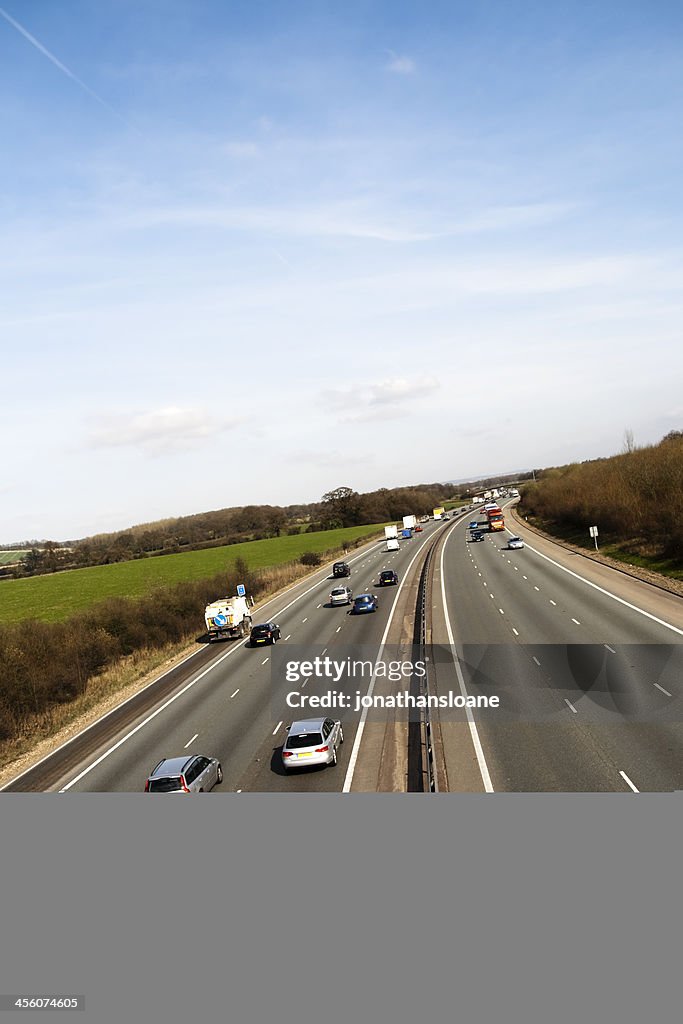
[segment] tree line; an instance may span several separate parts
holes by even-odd
[[[61,570],[107,564],[148,557],[292,534],[399,520],[405,514],[425,515],[451,495],[454,485],[436,483],[358,493],[345,485],[326,493],[319,502],[285,506],[255,505],[211,511],[134,526],[126,530],[96,535],[69,542],[46,541],[25,543],[28,553],[20,564],[7,568],[5,575],[9,577],[31,576],[57,572]]]
[[[636,447],[630,439],[625,451],[615,456],[538,471],[536,484],[526,484],[523,493],[523,511],[561,529],[574,528],[587,534],[590,526],[597,525],[602,539],[608,542],[628,542],[635,550],[652,557],[671,560],[675,566],[683,566],[683,431],[671,431],[658,444]]]

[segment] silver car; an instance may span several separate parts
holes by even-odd
[[[282,752],[283,767],[287,770],[316,765],[337,765],[337,748],[344,740],[341,722],[325,717],[298,721],[289,726]]]
[[[329,602],[331,606],[349,604],[352,602],[353,596],[352,590],[348,587],[344,586],[339,586],[334,588],[333,588],[329,596]]]
[[[211,790],[223,781],[223,774],[220,762],[216,759],[198,755],[162,759],[155,767],[148,777],[145,787],[145,792],[169,793],[193,793]]]
[[[524,541],[520,537],[514,536],[509,538],[508,545],[508,549],[521,549],[525,547]]]

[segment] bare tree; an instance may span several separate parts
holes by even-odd
[[[624,441],[622,451],[625,453],[630,453],[635,450],[635,446],[633,430],[631,428],[627,428],[624,432]]]

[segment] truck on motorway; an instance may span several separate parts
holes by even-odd
[[[503,511],[497,506],[492,508],[488,508],[486,511],[490,532],[503,531],[505,527]]]
[[[385,536],[385,540],[397,539],[398,535],[398,530],[396,525],[391,526],[385,526],[384,530]]]
[[[445,515],[445,508],[443,507],[433,508],[433,516],[434,520],[441,520]]]
[[[207,605],[205,611],[205,623],[210,642],[214,640],[227,637],[234,638],[243,638],[250,634],[252,621],[250,599],[244,596],[234,596],[219,599]]]
[[[412,529],[410,528],[404,528],[402,531],[402,537],[405,539],[411,539],[413,534],[412,533]]]
[[[404,515],[403,518],[403,529],[413,529],[417,524],[417,520],[416,516],[412,515]]]

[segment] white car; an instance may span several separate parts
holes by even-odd
[[[508,549],[521,549],[525,547],[524,541],[520,537],[514,536],[509,538],[508,545]]]
[[[350,605],[353,599],[353,594],[351,589],[345,586],[340,586],[332,589],[332,590],[329,596],[329,602],[330,606],[343,605]]]
[[[342,723],[329,718],[319,718],[298,721],[289,726],[287,735],[282,750],[282,762],[285,770],[318,765],[337,765],[337,748],[343,741]]]

